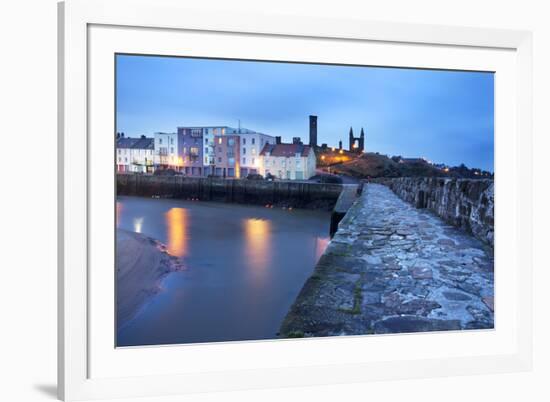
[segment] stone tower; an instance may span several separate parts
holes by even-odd
[[[364,152],[364,144],[365,137],[364,130],[362,127],[361,129],[359,141],[359,152]]]
[[[313,115],[309,115],[309,145],[313,147],[317,147],[317,116]]]

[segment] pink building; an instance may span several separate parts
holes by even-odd
[[[239,135],[222,135],[214,137],[214,156],[215,154],[214,163],[215,169],[214,171],[216,176],[232,178],[240,178],[240,166],[239,162],[240,158],[240,139]]]

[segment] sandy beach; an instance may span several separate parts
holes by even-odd
[[[119,329],[133,318],[145,302],[159,291],[159,285],[162,278],[169,273],[181,267],[179,259],[166,253],[164,245],[156,240],[138,233],[117,229],[117,251],[116,255],[117,261],[117,325]]]

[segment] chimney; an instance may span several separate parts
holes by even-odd
[[[317,147],[317,116],[313,115],[309,115],[309,145],[313,147]]]
[[[302,144],[301,139],[300,137],[293,137],[293,144]]]
[[[281,136],[276,136],[275,139],[276,144],[281,144]]]

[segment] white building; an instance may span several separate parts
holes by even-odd
[[[243,133],[239,134],[241,138],[240,145],[240,161],[241,177],[246,178],[250,174],[256,174],[260,172],[261,162],[261,152],[266,144],[275,144],[275,137],[266,134],[250,132],[251,133]]]
[[[146,138],[144,135],[139,138],[121,137],[117,138],[116,145],[116,154],[117,172],[148,173],[153,173],[154,169],[154,142],[153,138]]]
[[[154,133],[154,165],[161,168],[169,168],[180,171],[183,165],[183,141],[180,135],[176,132],[171,133],[159,132]]]
[[[266,144],[260,154],[260,174],[265,177],[270,174],[280,179],[293,180],[304,180],[308,179],[316,174],[316,158],[312,147],[298,143],[292,144]]]

